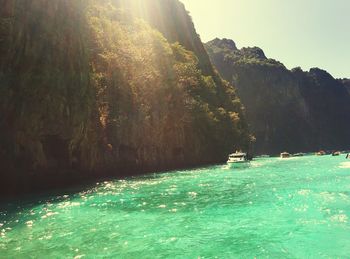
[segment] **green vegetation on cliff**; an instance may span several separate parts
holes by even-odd
[[[28,189],[33,187],[32,183],[64,182],[74,177],[79,179],[98,174],[118,176],[138,172],[204,164],[224,161],[228,152],[238,148],[247,148],[249,139],[242,106],[232,86],[220,78],[213,69],[203,46],[183,5],[176,0],[115,1],[111,0],[38,0],[34,1],[18,0],[0,0],[1,8],[0,13],[0,127],[0,160],[1,180],[8,183],[8,188],[15,192],[27,184]]]
[[[312,69],[307,73],[298,68],[289,71],[282,63],[272,59],[268,59],[259,47],[238,49],[232,40],[224,39],[216,39],[207,43],[206,47],[211,60],[223,78],[234,84],[237,88],[237,93],[246,109],[247,119],[251,132],[256,136],[255,153],[277,153],[287,150],[291,152],[308,151],[314,151],[320,149],[348,149],[350,145],[350,97],[344,85],[346,80],[341,81],[335,79],[325,71],[317,68]]]

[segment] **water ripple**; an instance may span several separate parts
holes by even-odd
[[[269,258],[347,258],[350,247],[349,237],[350,197],[350,178],[347,170],[348,162],[343,162],[340,158],[324,157],[305,157],[295,159],[281,160],[273,158],[256,160],[248,167],[240,170],[219,166],[182,171],[171,172],[122,180],[100,182],[85,190],[31,201],[27,203],[8,204],[0,213],[0,257],[8,258],[21,257],[48,258],[85,258],[104,257],[133,258],[142,256],[146,258],[252,258],[256,257]]]

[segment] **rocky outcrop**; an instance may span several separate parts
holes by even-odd
[[[307,73],[298,68],[289,71],[282,63],[272,59],[268,59],[259,47],[237,49],[233,41],[226,39],[222,40],[216,39],[205,44],[211,60],[223,78],[236,85],[238,94],[245,108],[250,129],[256,138],[255,149],[256,154],[277,153],[287,150],[291,152],[308,151],[313,151],[321,149],[347,149],[350,144],[350,133],[348,129],[350,125],[350,97],[343,82],[335,79],[327,72],[317,68],[312,69]]]
[[[176,0],[132,0],[128,1],[106,0],[38,0],[34,1],[18,0],[0,0],[0,42],[0,161],[1,181],[5,187],[0,191],[14,193],[58,186],[64,186],[68,183],[96,177],[132,175],[137,173],[219,162],[225,160],[227,153],[235,149],[248,147],[249,137],[241,104],[235,93],[235,89],[215,73],[190,18],[182,4]]]

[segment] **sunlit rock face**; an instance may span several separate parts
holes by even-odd
[[[336,80],[327,72],[317,68],[313,68],[309,72],[305,72],[298,68],[288,70],[282,63],[266,57],[261,49],[256,47],[237,49],[232,48],[226,44],[228,40],[216,39],[206,44],[209,56],[223,78],[237,86],[237,92],[245,108],[250,129],[256,138],[255,153],[277,153],[287,150],[291,152],[310,151],[321,149],[348,149],[350,142],[350,133],[348,129],[350,125],[350,99],[349,94],[344,86],[346,80]]]
[[[146,21],[153,27],[162,33],[165,38],[171,43],[178,42],[188,50],[194,52],[199,61],[199,66],[203,74],[208,75],[213,75],[213,68],[206,51],[196,31],[191,18],[185,8],[184,4],[179,1],[169,0],[113,0],[113,3],[119,7],[128,10],[129,13]]]
[[[2,191],[10,190],[15,193],[20,190],[63,185],[72,181],[78,182],[88,177],[119,176],[155,170],[175,168],[223,161],[228,153],[235,149],[247,149],[249,138],[242,106],[232,86],[225,82],[214,71],[206,52],[183,5],[175,0],[116,1],[112,0],[62,0],[52,1],[0,0],[0,42],[0,162],[1,180],[6,187]]]

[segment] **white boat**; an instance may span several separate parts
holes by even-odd
[[[242,165],[250,162],[249,161],[247,158],[247,154],[242,152],[235,152],[237,153],[230,154],[228,158],[227,164],[230,165]]]
[[[289,158],[291,156],[288,152],[284,152],[280,154],[280,158]]]

